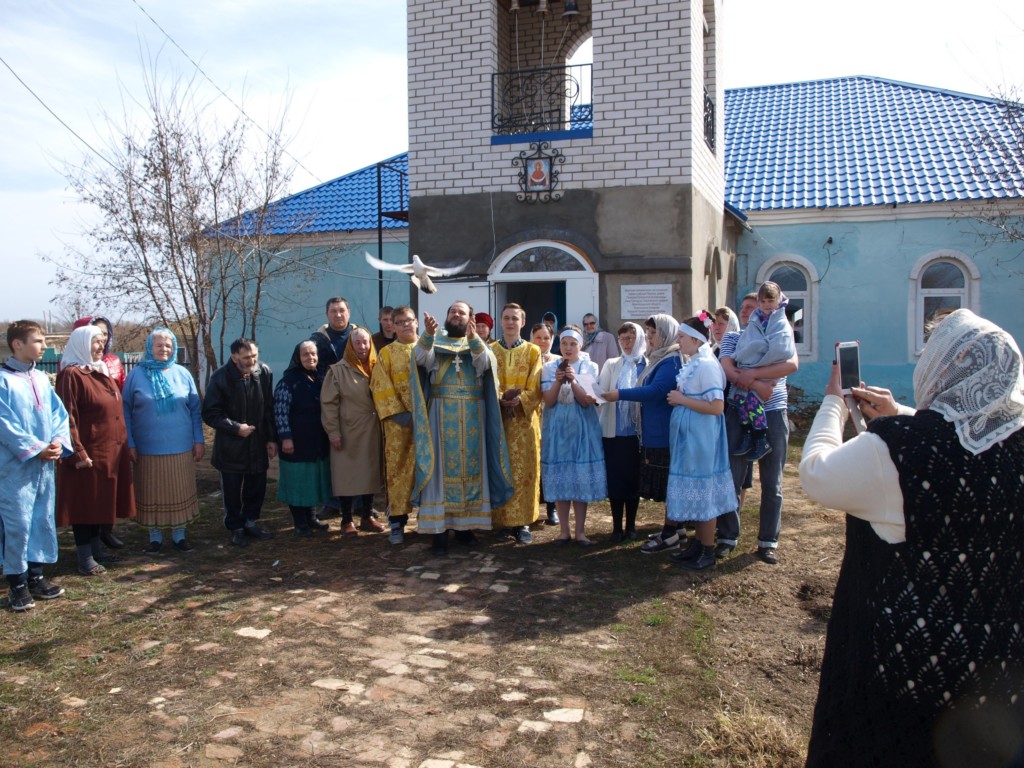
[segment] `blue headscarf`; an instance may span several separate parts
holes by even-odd
[[[174,334],[167,328],[157,326],[149,335],[146,340],[144,357],[139,364],[143,369],[151,385],[158,413],[170,413],[173,409],[173,393],[169,382],[164,372],[176,364],[178,349],[178,343]],[[158,361],[153,354],[154,339],[156,335],[165,335],[170,337],[173,345],[171,355],[167,361]]]

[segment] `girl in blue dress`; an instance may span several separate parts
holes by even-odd
[[[724,418],[725,375],[709,344],[709,326],[714,322],[705,311],[701,316],[683,321],[678,328],[677,339],[681,353],[690,358],[676,376],[677,387],[666,397],[672,408],[670,423],[670,450],[671,458],[666,503],[667,518],[677,523],[694,522],[697,534],[687,548],[672,556],[673,560],[691,571],[717,567],[714,552],[716,517],[736,509],[737,499],[732,480]]]
[[[557,543],[566,544],[571,541],[568,516],[571,505],[575,514],[575,541],[581,546],[591,546],[593,542],[586,537],[584,530],[588,503],[607,498],[607,487],[601,431],[594,398],[588,394],[579,381],[581,375],[597,380],[598,368],[581,349],[583,344],[582,330],[575,326],[568,326],[560,334],[561,360],[552,360],[543,366],[541,381],[544,404],[541,456],[542,483],[546,501],[556,502],[561,529]]]

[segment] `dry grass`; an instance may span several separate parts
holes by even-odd
[[[630,768],[800,765],[816,687],[824,618],[837,560],[820,554],[839,550],[840,525],[800,498],[791,474],[787,474],[787,534],[814,538],[809,554],[790,544],[778,569],[762,566],[749,553],[756,528],[756,495],[747,502],[741,551],[711,575],[687,575],[662,557],[641,556],[638,543],[586,550],[553,546],[557,529],[539,529],[530,548],[486,540],[481,548],[433,565],[417,536],[400,548],[388,547],[382,535],[343,540],[337,533],[308,542],[291,538],[287,510],[268,501],[264,519],[278,537],[240,551],[229,546],[220,522],[215,478],[206,467],[202,479],[204,515],[190,533],[196,552],[143,558],[144,532],[120,525],[129,558],[100,579],[75,575],[73,541],[64,533],[55,580],[67,587],[67,596],[22,615],[0,614],[0,738],[7,751],[0,764],[31,766],[377,765],[418,767],[423,760],[455,749],[468,764],[499,768],[583,765]],[[417,648],[429,649],[449,666],[411,669],[397,675],[427,684],[430,695],[400,694],[374,684]],[[542,732],[519,731],[519,724],[557,706],[584,708],[583,721]],[[607,505],[593,505],[588,527],[600,541],[611,529]],[[366,687],[364,694],[310,687],[319,678],[340,678]],[[646,533],[660,526],[661,507],[644,503],[640,516]],[[246,625],[272,630],[266,642],[239,637],[235,632]],[[310,733],[324,733],[332,748],[300,746]],[[436,582],[419,578],[426,565],[442,574]],[[458,591],[445,591],[446,580],[459,582]],[[241,735],[214,738],[232,727]]]

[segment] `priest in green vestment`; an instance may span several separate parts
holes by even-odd
[[[472,531],[492,529],[491,510],[504,504],[513,494],[509,456],[502,426],[494,355],[475,332],[473,308],[461,300],[449,307],[444,335],[437,335],[438,321],[424,312],[424,332],[412,350],[413,360],[424,376],[411,378],[416,466],[414,496],[419,496],[418,533],[433,534],[432,548],[435,555],[447,554],[447,530],[454,530],[458,541],[469,544],[475,541]]]

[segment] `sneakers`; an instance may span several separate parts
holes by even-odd
[[[745,456],[751,452],[754,448],[754,439],[752,431],[748,429],[744,429],[741,436],[739,443],[735,449],[731,453],[735,457]]]
[[[678,548],[679,544],[679,534],[677,532],[665,540],[660,533],[643,544],[640,549],[641,553],[646,554],[651,554]]]
[[[682,568],[695,571],[704,570],[712,570],[716,568],[717,564],[714,552],[714,548],[710,546],[703,546],[698,543],[697,548],[697,555],[690,559],[684,561],[680,561],[679,564]]]
[[[780,563],[775,548],[767,547],[759,547],[756,555],[763,563],[774,565]]]
[[[533,536],[528,526],[521,526],[516,532],[516,540],[521,544],[529,544],[533,542]]]
[[[681,563],[697,559],[700,555],[702,550],[702,546],[698,538],[694,537],[689,540],[687,545],[679,551],[671,555],[670,558],[673,562]]]
[[[400,525],[392,525],[388,538],[389,545],[399,545],[404,543],[404,527]]]
[[[12,610],[16,612],[23,612],[31,609],[35,607],[35,602],[26,583],[9,587],[9,605]]]
[[[768,441],[767,436],[762,433],[755,441],[751,451],[747,455],[748,462],[755,462],[760,460],[774,451]]]
[[[27,587],[31,597],[42,600],[49,600],[57,598],[65,593],[65,589],[48,581],[43,575],[33,577],[29,577]]]

